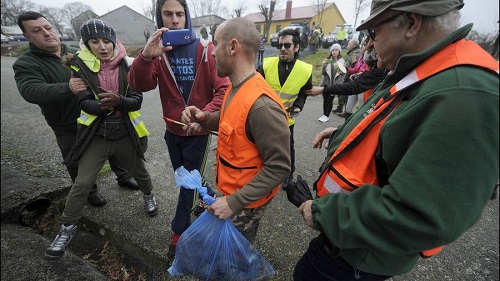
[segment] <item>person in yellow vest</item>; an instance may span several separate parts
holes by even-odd
[[[479,220],[498,180],[499,162],[499,63],[475,42],[464,39],[473,27],[471,23],[460,28],[460,10],[464,5],[463,0],[372,0],[370,16],[356,30],[367,30],[378,58],[377,67],[387,71],[385,78],[361,107],[336,132],[331,128],[318,134],[313,141],[313,147],[321,147],[324,140],[328,139],[327,155],[321,167],[319,179],[313,184],[318,198],[306,201],[298,208],[307,225],[321,233],[311,241],[307,250],[295,266],[294,280],[383,280],[411,271],[422,257],[430,258],[462,235]]]
[[[289,123],[290,137],[291,170],[288,177],[284,179],[283,188],[286,189],[287,185],[294,182],[295,162],[294,131],[295,117],[300,113],[304,106],[307,96],[305,91],[312,89],[312,70],[313,66],[298,59],[301,45],[300,36],[298,30],[288,29],[284,29],[279,34],[279,43],[278,47],[279,53],[279,57],[268,57],[263,60],[263,64],[258,66],[257,70],[266,80],[279,97],[289,114],[288,125]]]
[[[74,76],[79,77],[86,81],[88,87],[78,94],[81,113],[77,121],[78,125],[77,142],[64,161],[69,163],[78,161],[78,175],[67,197],[65,207],[61,218],[62,224],[58,234],[45,252],[45,258],[50,259],[59,259],[64,255],[65,249],[76,232],[78,220],[82,217],[87,197],[98,174],[105,162],[109,159],[116,159],[123,164],[136,180],[143,195],[145,211],[149,216],[155,216],[158,212],[155,196],[152,192],[153,186],[150,176],[145,166],[144,154],[147,147],[147,138],[149,134],[141,118],[140,109],[142,102],[142,93],[133,91],[128,85],[127,76],[129,65],[125,48],[120,41],[116,39],[115,30],[107,23],[98,19],[87,20],[81,27],[80,32],[83,44],[81,50],[74,56],[66,58],[66,62],[70,65]]]
[[[224,21],[217,29],[214,42],[216,47],[212,54],[217,61],[217,72],[219,77],[229,77],[231,83],[227,89],[220,111],[214,112],[202,111],[194,106],[189,106],[183,111],[181,121],[188,124],[182,128],[190,135],[204,129],[218,130],[218,139],[216,161],[216,178],[217,188],[222,194],[212,205],[204,207],[220,219],[231,218],[234,225],[251,243],[255,241],[259,224],[265,210],[279,190],[280,184],[290,171],[290,154],[288,146],[289,136],[286,111],[279,98],[260,74],[255,71],[255,57],[260,45],[260,36],[253,22],[245,18],[235,18]]]
[[[346,47],[347,39],[347,31],[346,31],[344,26],[342,24],[340,27],[340,30],[338,31],[336,39],[337,39],[337,43],[341,45],[342,47]]]

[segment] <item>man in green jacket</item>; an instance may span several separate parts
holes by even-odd
[[[53,27],[41,13],[30,11],[25,11],[18,16],[18,24],[29,43],[29,50],[19,57],[13,65],[17,87],[19,92],[26,101],[38,105],[47,123],[54,132],[59,147],[64,159],[76,142],[77,125],[76,121],[80,114],[77,93],[86,89],[85,82],[80,78],[71,78],[70,69],[63,64],[62,58],[77,51],[61,43],[60,39]],[[112,170],[116,173],[119,186],[138,190],[138,185],[125,169],[115,163],[110,163]],[[106,204],[105,198],[98,193],[96,184],[88,198],[89,203],[95,206],[102,206]],[[66,165],[73,183],[78,172],[78,165]]]
[[[474,42],[463,40],[472,28],[472,24],[459,28],[460,16],[463,0],[373,0],[369,18],[356,30],[367,30],[377,54],[379,68],[388,70],[387,76],[375,89],[371,97],[334,133],[332,128],[320,132],[313,141],[313,147],[321,147],[324,140],[329,138],[327,155],[320,170],[321,174],[314,187],[319,198],[305,202],[298,208],[306,223],[321,234],[311,241],[307,250],[295,267],[294,280],[384,280],[410,271],[421,257],[430,257],[440,251],[442,247],[453,242],[478,221],[498,179],[499,163],[499,93],[498,62]]]

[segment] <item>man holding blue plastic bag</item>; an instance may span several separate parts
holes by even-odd
[[[192,276],[200,280],[248,281],[265,280],[277,273],[267,261],[235,227],[229,219],[222,220],[210,213],[205,211],[201,215],[179,238],[176,250],[176,256],[168,272],[173,276]],[[202,185],[202,178],[198,170],[188,171],[182,166],[175,170],[176,186],[198,190],[205,203],[211,206],[216,199],[209,195],[206,187]]]
[[[188,125],[182,127],[189,134],[205,129],[218,130],[217,162],[216,175],[217,188],[223,196],[217,198],[215,202],[205,208],[220,219],[230,218],[237,229],[253,244],[255,240],[259,223],[266,208],[279,190],[279,186],[290,173],[289,132],[285,110],[279,98],[260,74],[255,71],[255,56],[260,46],[260,36],[253,22],[243,18],[234,18],[225,21],[216,30],[214,43],[216,47],[212,54],[216,60],[218,77],[229,77],[231,84],[228,88],[220,111],[211,113],[199,109],[193,106],[186,107],[182,114],[182,121]]]

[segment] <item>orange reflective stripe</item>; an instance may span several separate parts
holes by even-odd
[[[444,247],[445,246],[441,246],[428,250],[421,252],[420,254],[422,258],[427,258],[432,256],[440,252]]]
[[[373,89],[372,89],[365,91],[363,94],[363,102],[367,100],[373,92]]]

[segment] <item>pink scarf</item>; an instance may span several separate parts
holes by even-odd
[[[117,40],[114,52],[115,54],[111,60],[107,61],[100,61],[100,69],[98,75],[99,82],[100,86],[108,92],[112,92],[118,95],[119,89],[119,83],[118,79],[119,71],[119,66],[122,60],[127,54],[125,48],[119,40]]]

